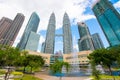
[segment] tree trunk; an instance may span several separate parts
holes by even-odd
[[[7,80],[8,80],[8,77],[10,73],[10,68],[8,68],[7,73],[6,71],[4,79]]]
[[[25,73],[25,70],[26,66],[24,66],[23,73]]]
[[[108,67],[110,74],[111,75],[112,75],[112,71],[110,66],[108,66]]]
[[[110,73],[110,75],[112,75],[112,71],[110,66],[108,66]],[[114,74],[113,76],[113,80],[115,80]]]
[[[31,74],[32,72],[32,66],[31,68]]]
[[[102,63],[99,64],[101,65],[104,72],[106,72],[106,71]]]

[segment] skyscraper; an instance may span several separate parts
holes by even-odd
[[[94,33],[93,35],[92,33],[92,39],[94,46],[95,49],[105,48],[104,47],[103,43],[98,33]]]
[[[68,13],[65,13],[63,19],[63,52],[64,54],[71,53],[73,49],[72,46],[72,40],[71,27],[69,18],[67,14]]]
[[[8,23],[7,27],[9,27],[9,30],[6,32],[2,38],[3,38],[3,41],[1,41],[2,46],[3,45],[8,45],[12,46],[19,31],[23,23],[24,19],[25,18],[23,14],[19,13],[18,13],[12,23],[11,24],[11,19],[10,21],[9,19],[10,23]],[[9,26],[9,25],[10,25],[11,26]]]
[[[41,48],[41,52],[44,53],[45,46],[45,42],[43,42]]]
[[[120,14],[119,14],[108,0],[100,0],[98,1],[94,4],[92,9],[101,27],[111,47],[112,46],[120,45]]]
[[[26,48],[26,45],[29,45],[27,42],[31,40],[28,40],[31,39],[31,38],[28,38],[31,37],[30,34],[33,35],[31,34],[31,31],[35,32],[36,33],[37,32],[37,28],[38,28],[39,22],[40,21],[39,16],[37,15],[36,12],[33,12],[29,20],[22,37],[21,39],[17,46],[18,48],[20,48],[20,50],[22,50]],[[35,38],[36,39],[36,42],[39,42],[39,41],[37,41],[38,39],[36,39],[36,38],[38,38],[37,36],[35,36],[34,37],[32,36],[32,38]],[[35,47],[38,46],[38,44],[33,46],[31,45],[31,46],[29,46],[29,49],[30,49],[30,47]],[[34,43],[34,42],[33,42]]]
[[[12,25],[12,20],[8,18],[4,17],[3,17],[0,22],[0,43],[1,45],[4,40],[3,38],[8,31],[10,27],[11,23]]]
[[[80,37],[80,39],[78,41],[79,51],[90,50],[94,50],[94,47],[91,37],[89,30],[87,26],[84,22],[78,22],[78,29]]]
[[[46,38],[45,43],[45,47],[44,51],[45,49],[44,53],[54,54],[54,50],[55,36],[55,29],[56,25],[55,14],[53,12],[50,17],[48,25]]]
[[[25,50],[37,51],[38,46],[39,42],[40,35],[35,33],[36,32],[31,31],[29,36],[28,39],[27,43],[25,47]]]

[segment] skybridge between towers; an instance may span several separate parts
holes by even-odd
[[[59,37],[63,37],[63,34],[57,34],[54,36]]]

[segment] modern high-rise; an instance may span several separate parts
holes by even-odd
[[[92,36],[93,45],[94,43],[94,48],[97,49],[104,48],[103,42],[102,41],[98,33],[93,33],[95,34],[92,34],[91,38]]]
[[[7,24],[6,23],[4,23],[4,26],[5,26],[5,24],[6,24],[7,27],[9,27],[9,30],[7,30],[3,37],[2,37],[3,39],[1,42],[2,45],[9,45],[12,46],[15,40],[16,37],[23,23],[25,17],[24,16],[23,14],[19,13],[16,16],[15,19],[13,21],[9,20],[9,22],[7,22]],[[10,25],[10,26],[9,26]]]
[[[0,20],[0,43],[1,45],[4,40],[4,38],[3,38],[8,31],[10,27],[11,23],[12,25],[12,20],[8,18],[4,17]]]
[[[120,45],[120,15],[108,0],[101,0],[97,1],[93,6],[92,9],[101,27],[107,39],[109,44],[111,45],[109,46],[113,46]]]
[[[28,49],[28,45],[30,45],[29,47],[30,50],[31,48],[36,48],[36,46],[38,46],[38,44],[37,45],[32,45],[32,43],[36,43],[36,42],[39,42],[39,40],[38,40],[38,36],[34,36],[35,33],[37,32],[37,28],[38,28],[39,22],[40,20],[39,17],[36,12],[33,12],[28,22],[27,26],[27,25],[23,34],[22,38],[21,38],[20,42],[18,43],[17,47],[20,48],[20,50],[24,50],[26,47],[27,46],[27,49]],[[31,37],[36,39],[36,40],[28,40],[31,39]],[[34,41],[35,42],[29,43],[30,41]],[[32,32],[34,32],[33,34]],[[33,31],[31,32],[31,31]],[[36,50],[34,49],[34,50]],[[29,44],[28,43],[29,43]],[[30,44],[31,44],[31,45]],[[30,47],[31,47],[31,48]]]
[[[54,50],[55,36],[55,29],[56,25],[55,14],[53,12],[50,17],[48,25],[46,38],[45,42],[45,46],[44,53],[54,54]]]
[[[92,40],[89,30],[87,26],[84,22],[78,22],[78,29],[80,37],[80,39],[78,41],[79,51],[90,50],[94,50],[94,46]]]
[[[72,40],[71,27],[69,17],[67,14],[68,13],[65,13],[63,19],[63,52],[64,54],[71,53],[73,50],[73,46],[72,48],[73,44],[72,46]]]
[[[45,46],[45,42],[43,42],[41,46],[41,52],[44,53]]]
[[[31,31],[29,36],[28,39],[27,43],[25,47],[25,50],[37,51],[39,42],[40,35],[35,33],[36,32]]]

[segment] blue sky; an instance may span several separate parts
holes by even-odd
[[[84,21],[87,25],[91,34],[91,35],[95,33],[99,33],[100,36],[105,47],[108,47],[109,45],[107,41],[105,36],[104,35],[103,31],[102,31],[98,22],[96,19],[97,18],[91,18],[93,19],[89,19]],[[77,46],[78,48],[77,43],[78,41],[77,40],[80,38],[78,30],[77,24],[71,24],[72,38],[73,36],[73,43],[74,47],[78,49]],[[63,41],[62,37],[56,37],[55,40],[56,41],[55,44],[55,52],[60,50],[64,50],[62,49],[63,47],[63,42],[61,41]],[[94,15],[94,14],[89,6],[85,8],[87,9],[84,11],[84,14],[89,14]],[[62,28],[60,28],[56,30],[56,34],[62,34]],[[113,5],[119,1],[120,0],[111,0],[111,2]],[[42,30],[44,31],[40,31],[40,35],[41,34],[45,36],[46,35],[46,31]],[[74,19],[71,19],[71,23],[74,23]],[[118,10],[118,13],[120,8],[116,8],[117,12]],[[74,41],[75,39],[76,41]]]
[[[108,44],[100,27],[91,9],[91,7],[97,0],[33,0],[0,0],[0,18],[5,17],[7,17],[13,20],[17,13],[23,13],[25,16],[25,20],[19,33],[15,41],[13,46],[16,46],[17,44],[20,40],[26,26],[31,14],[35,11],[38,15],[40,17],[40,21],[37,33],[40,34],[41,37],[40,38],[39,49],[38,49],[40,52],[42,42],[44,42],[45,41],[46,31],[48,24],[49,18],[52,12],[54,12],[56,17],[56,34],[61,33],[62,33],[61,27],[62,27],[63,16],[65,12],[67,12],[71,22],[71,26],[72,34],[74,42],[73,46],[77,49],[77,39],[79,39],[79,35],[77,27],[77,22],[81,22],[82,21],[86,23],[87,24],[91,34],[98,32],[100,35],[105,46],[106,48],[108,45]],[[55,50],[55,52],[61,50],[62,50],[62,38],[60,38],[56,37]],[[111,0],[111,1],[117,10],[120,11],[120,0]]]

